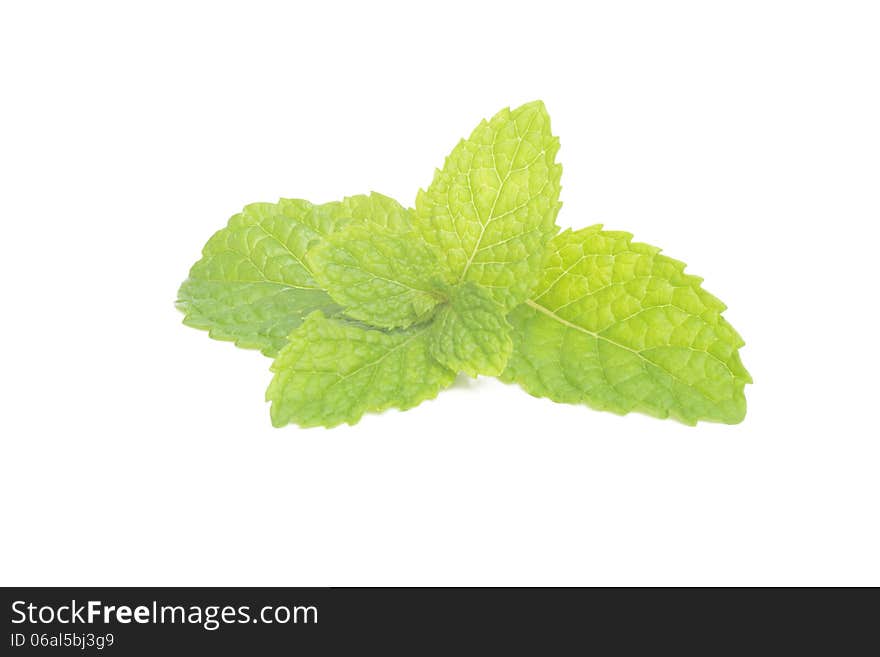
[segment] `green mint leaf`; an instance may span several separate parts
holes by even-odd
[[[304,258],[311,244],[349,219],[350,212],[340,202],[318,207],[304,200],[285,199],[276,204],[258,203],[248,205],[209,240],[203,250],[202,258],[194,265],[179,291],[177,305],[185,315],[184,324],[207,331],[212,338],[234,341],[238,346],[259,349],[272,357],[286,342],[287,335],[312,311],[320,309],[330,315],[336,314],[340,309],[315,281]]]
[[[426,240],[441,252],[452,283],[470,281],[491,289],[494,298],[508,310],[525,300],[539,274],[546,242],[558,231],[555,220],[559,207],[561,165],[554,163],[559,140],[551,134],[549,117],[543,104],[538,100],[513,110],[504,109],[490,120],[481,122],[468,139],[459,142],[425,191],[419,191],[416,202],[416,226]]]
[[[408,211],[394,200],[380,194],[349,196],[342,201],[316,205],[297,199],[283,199],[275,204],[255,202],[231,218],[227,226],[215,234],[204,247],[202,259],[195,264],[179,290],[177,306],[185,315],[184,324],[207,331],[212,338],[232,341],[239,347],[258,349],[271,358],[287,343],[287,335],[313,311],[322,310],[327,316],[335,316],[342,310],[315,280],[305,255],[324,238],[348,224],[369,222],[392,228],[409,226]]]
[[[451,291],[449,302],[439,309],[432,324],[430,350],[432,355],[442,364],[457,372],[463,372],[472,377],[479,375],[497,376],[502,373],[512,350],[511,328],[500,305],[494,301],[488,290],[470,282],[466,282]]]
[[[392,230],[403,231],[411,230],[411,211],[404,207],[394,199],[372,191],[371,195],[359,195],[345,198],[342,203],[348,216],[352,218],[352,223],[368,223],[382,226]]]
[[[401,331],[385,331],[372,329],[341,320],[328,319],[317,311],[291,334],[289,343],[283,348],[272,365],[274,377],[266,393],[267,400],[271,402],[272,424],[279,427],[293,422],[304,427],[320,426],[331,427],[344,423],[354,424],[368,411],[377,412],[392,408],[409,409],[428,399],[433,398],[453,381],[455,374],[435,361],[428,352],[428,324]]]
[[[208,330],[211,336],[276,357],[268,393],[273,425],[331,426],[357,422],[365,412],[411,408],[450,384],[456,373],[497,376],[520,385],[534,395],[620,413],[636,411],[693,424],[701,420],[736,423],[746,416],[744,386],[752,380],[738,356],[743,341],[721,315],[726,306],[700,287],[702,279],[684,273],[684,264],[660,254],[657,248],[633,242],[630,233],[603,231],[601,225],[557,235],[561,167],[554,161],[559,146],[543,104],[538,101],[496,114],[455,147],[426,190],[419,190],[414,211],[381,194],[358,195],[318,206],[298,199],[249,205],[211,238],[180,289],[177,303],[188,325]]]
[[[419,236],[411,231],[401,231],[370,223],[351,223],[347,227],[328,237],[310,253],[309,260],[318,282],[345,311],[348,316],[381,328],[404,328],[427,319],[434,307],[444,299],[432,281],[437,278],[437,263],[435,255]]]
[[[752,380],[741,361],[737,350],[745,343],[721,315],[725,305],[700,287],[701,279],[684,273],[684,264],[660,254],[656,247],[632,242],[629,233],[602,231],[599,225],[577,231],[561,233],[550,242],[542,276],[532,297],[508,316],[514,328],[514,350],[502,379],[519,383],[531,394],[569,403],[585,403],[593,408],[621,413],[638,411],[662,418],[673,417],[689,425],[701,420],[738,424],[747,413],[743,387]]]

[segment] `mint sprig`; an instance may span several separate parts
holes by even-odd
[[[267,394],[273,425],[327,426],[357,422],[365,412],[411,408],[450,385],[456,374],[489,375],[520,384],[529,394],[621,413],[637,411],[693,424],[700,420],[737,423],[745,416],[744,386],[751,381],[737,354],[743,340],[721,316],[723,304],[701,288],[701,279],[684,273],[684,264],[659,254],[659,249],[633,242],[629,233],[604,231],[599,226],[557,233],[561,166],[554,160],[559,146],[543,103],[533,102],[481,122],[468,139],[460,141],[410,210],[382,194],[359,195],[320,205],[293,199],[249,205],[209,240],[177,296],[186,324],[275,358]]]

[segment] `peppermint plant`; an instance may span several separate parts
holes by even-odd
[[[496,376],[519,385],[532,395],[619,413],[636,411],[693,425],[700,420],[738,424],[747,412],[743,386],[751,380],[738,355],[743,340],[721,315],[726,306],[701,287],[701,279],[684,272],[684,264],[660,254],[657,248],[634,242],[630,234],[596,226],[560,233],[557,224],[561,167],[555,160],[559,145],[543,103],[533,102],[512,110],[504,109],[459,142],[410,209],[377,192],[318,205],[297,198],[249,205],[211,238],[179,290],[177,304],[188,326],[208,330],[211,337],[259,350],[274,360],[267,394],[273,425],[326,426],[355,423],[367,412],[412,408],[450,385],[457,374]]]

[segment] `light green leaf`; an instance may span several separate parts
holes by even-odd
[[[744,386],[752,380],[738,356],[743,340],[721,315],[726,306],[700,286],[701,279],[684,273],[685,264],[659,254],[659,248],[632,242],[629,233],[602,231],[599,225],[574,232],[566,231],[551,240],[542,277],[531,299],[515,309],[508,318],[514,327],[514,350],[502,379],[519,383],[531,394],[569,403],[585,403],[594,408],[619,413],[638,411],[659,417],[673,417],[689,425],[704,420],[738,424],[746,415]]]
[[[287,335],[312,311],[321,309],[331,316],[340,310],[315,281],[304,257],[311,244],[349,219],[350,212],[340,202],[318,207],[304,200],[284,199],[277,204],[259,203],[248,205],[209,240],[203,250],[202,258],[195,264],[178,292],[177,307],[185,313],[184,324],[207,330],[212,338],[234,341],[238,346],[259,349],[267,355],[274,355],[286,342]]]
[[[549,117],[542,102],[536,101],[512,110],[505,109],[478,126],[467,140],[461,140],[448,157],[442,170],[438,170],[427,190],[419,192],[416,203],[416,226],[426,240],[442,254],[452,283],[470,281],[491,289],[494,298],[508,310],[525,300],[539,274],[546,243],[557,230],[555,219],[560,205],[558,201],[561,166],[554,162],[559,140],[551,134]]]
[[[432,324],[430,350],[435,359],[456,372],[463,372],[473,377],[480,375],[498,376],[503,371],[512,350],[511,328],[501,307],[493,299],[489,291],[468,281],[451,291],[449,302],[439,309]]]
[[[328,235],[353,222],[395,227],[408,225],[408,211],[395,201],[380,194],[349,196],[342,201],[316,205],[300,199],[282,199],[277,203],[256,203],[247,206],[209,240],[203,251],[203,257],[192,267],[189,277],[179,289],[177,307],[185,313],[184,324],[207,331],[212,338],[232,341],[240,347],[260,349],[267,356],[274,356],[287,341],[287,336],[313,310],[321,310],[329,316],[336,316],[341,310],[315,280],[306,258],[307,252]]]
[[[377,412],[392,408],[409,409],[428,399],[433,398],[453,381],[455,374],[432,359],[428,352],[428,325],[392,332],[371,329],[344,321],[329,319],[316,312],[291,334],[289,343],[281,351],[272,366],[274,377],[265,396],[271,403],[271,418],[275,427],[295,423],[304,427],[319,426],[331,427],[344,423],[354,424],[368,411]]]
[[[382,226],[393,230],[404,231],[411,229],[411,220],[410,215],[412,211],[399,204],[396,200],[373,191],[370,195],[359,195],[345,198],[342,203],[348,216],[356,223],[368,223]]]
[[[318,282],[345,310],[346,315],[382,328],[403,328],[427,319],[435,306],[444,299],[437,289],[437,264],[435,255],[419,236],[411,231],[404,232],[369,223],[354,223],[328,237],[310,253],[309,260]]]

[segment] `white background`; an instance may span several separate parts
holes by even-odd
[[[0,264],[2,280],[2,457],[0,461],[0,583],[8,585],[443,585],[880,584],[877,257],[880,196],[880,22],[876,2],[622,2],[262,3],[236,3],[5,2],[0,10]],[[206,239],[245,203],[287,196],[321,202],[375,189],[410,204],[456,141],[497,109],[543,98],[562,143],[564,227],[604,222],[681,259],[729,306],[726,316],[748,341],[742,355],[756,382],[747,389],[749,413],[742,425],[689,427],[636,415],[621,417],[540,400],[490,379],[464,382],[410,412],[368,416],[354,428],[272,430],[263,397],[270,361],[181,325],[174,295]]]

